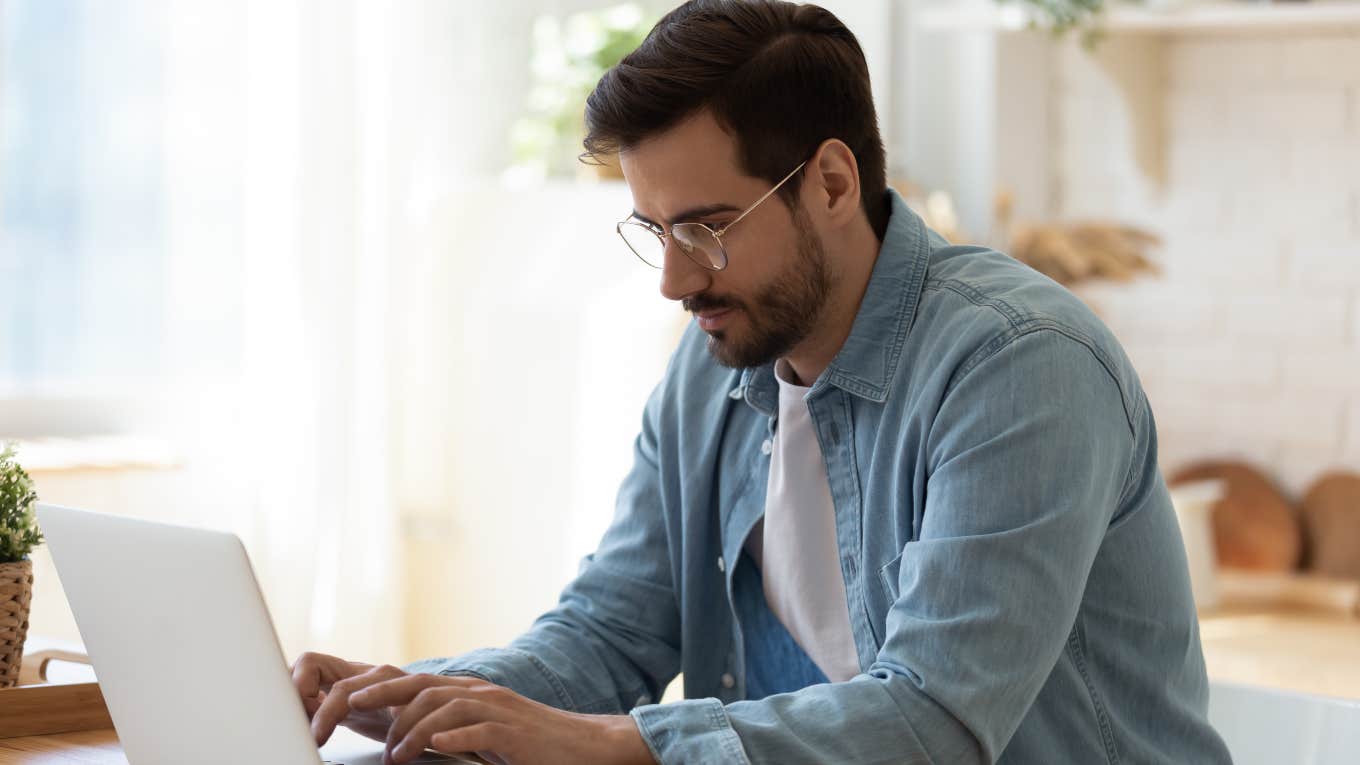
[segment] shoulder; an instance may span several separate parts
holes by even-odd
[[[1055,362],[1067,361],[1072,368],[1088,373],[1094,378],[1106,377],[1117,387],[1131,421],[1144,400],[1140,380],[1116,337],[1090,307],[1061,285],[1003,253],[983,247],[943,246],[932,249],[916,327],[912,331],[924,345],[951,349],[953,379],[959,379],[1003,350],[1044,354]]]

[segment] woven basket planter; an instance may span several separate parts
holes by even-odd
[[[0,564],[0,689],[17,686],[25,639],[27,635],[33,583],[32,562],[27,558],[21,561]]]

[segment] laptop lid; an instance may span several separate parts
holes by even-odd
[[[128,761],[140,765],[239,765],[243,763],[321,763],[322,756],[351,765],[380,762],[382,744],[346,734],[319,753],[243,544],[234,534],[153,522],[49,505],[38,505],[37,516]]]

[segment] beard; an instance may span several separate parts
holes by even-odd
[[[795,205],[793,220],[798,239],[796,259],[786,269],[760,290],[751,302],[727,298],[713,298],[703,294],[684,300],[683,307],[691,312],[737,308],[748,320],[740,333],[727,329],[710,332],[707,349],[719,364],[733,368],[747,368],[763,366],[787,354],[809,336],[820,320],[831,290],[832,281],[823,245],[801,207]]]

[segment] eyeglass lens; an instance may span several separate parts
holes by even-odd
[[[672,226],[671,234],[680,250],[695,262],[706,268],[720,271],[726,264],[726,258],[721,244],[707,226],[691,223],[677,223]],[[662,268],[664,264],[664,240],[656,231],[647,226],[631,222],[619,225],[619,233],[636,255],[647,264],[656,268]]]

